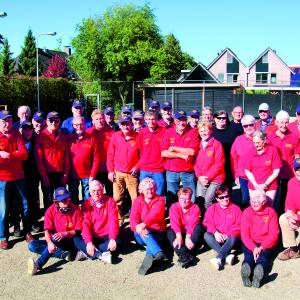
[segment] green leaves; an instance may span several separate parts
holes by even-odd
[[[12,54],[10,51],[10,47],[7,39],[4,39],[2,53],[1,51],[0,62],[0,74],[4,76],[9,76],[13,74],[14,72],[14,59],[12,58]]]

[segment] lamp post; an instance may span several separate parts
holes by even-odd
[[[36,39],[36,85],[37,103],[38,111],[40,111],[40,107],[39,90],[39,60],[38,45],[38,41],[39,37],[43,35],[54,36],[56,35],[56,32],[49,32],[47,33],[42,33],[38,34],[37,38]]]
[[[5,12],[0,12],[0,17],[6,17],[7,15],[7,13]]]

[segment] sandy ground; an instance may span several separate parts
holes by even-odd
[[[268,282],[259,289],[243,287],[240,276],[242,254],[238,255],[239,262],[233,266],[227,266],[221,271],[214,270],[210,265],[209,260],[215,255],[212,250],[201,253],[197,256],[200,260],[197,265],[188,269],[182,269],[177,264],[177,258],[174,256],[174,264],[161,269],[155,269],[149,274],[143,277],[137,274],[137,270],[143,258],[145,253],[132,245],[126,253],[121,254],[119,263],[112,265],[105,264],[99,261],[66,262],[51,258],[42,272],[34,276],[27,275],[27,258],[36,256],[28,251],[26,242],[19,239],[13,239],[13,249],[5,251],[0,251],[0,299],[107,299],[256,299],[299,299],[300,259],[283,262],[275,260],[272,270],[268,278]]]

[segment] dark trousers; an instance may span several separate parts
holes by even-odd
[[[44,195],[44,210],[46,211],[53,203],[53,198],[54,190],[62,185],[63,173],[55,172],[56,173],[51,173],[47,174],[49,179],[50,185],[51,186],[46,187],[43,183]]]
[[[108,172],[99,172],[96,178],[104,185],[105,189],[105,194],[110,196],[113,197],[113,186],[112,182],[109,181],[108,176]]]

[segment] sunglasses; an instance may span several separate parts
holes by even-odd
[[[221,120],[227,120],[227,117],[218,117],[220,116],[216,117],[216,119]]]
[[[254,124],[246,124],[242,126],[244,127],[242,128],[254,127]]]
[[[259,113],[267,113],[269,111],[265,110],[259,110]]]
[[[60,122],[60,120],[56,119],[49,119],[48,121],[51,123],[55,123],[56,124]]]
[[[218,196],[218,199],[223,200],[224,199],[228,199],[229,197],[229,195],[225,195],[221,196]]]
[[[295,113],[298,115],[296,116],[300,116],[300,112]]]

